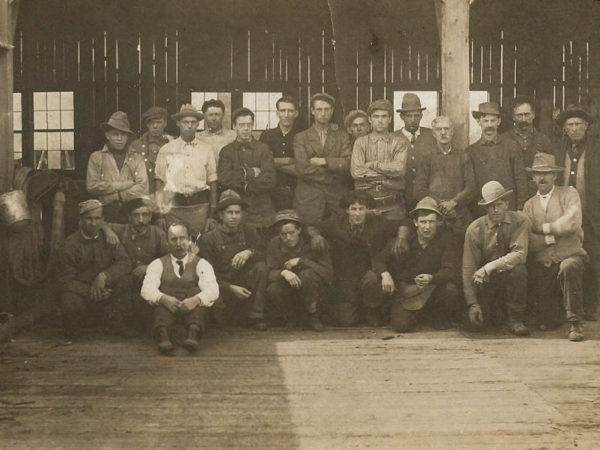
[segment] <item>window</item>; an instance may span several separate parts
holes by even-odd
[[[430,128],[433,119],[438,115],[438,103],[439,105],[438,95],[439,95],[437,91],[410,91],[418,96],[421,102],[421,106],[426,108],[423,112],[423,117],[419,125]],[[397,110],[401,108],[402,99],[406,91],[394,91],[394,110]],[[394,130],[399,130],[404,126],[404,122],[400,117],[399,113],[396,113],[394,123]]]
[[[14,153],[14,160],[22,160],[22,106],[21,93],[13,93],[13,131]]]
[[[231,94],[223,92],[191,92],[191,104],[194,105],[200,112],[204,102],[208,100],[217,99],[221,100],[225,106],[225,115],[223,119],[223,128],[227,129],[231,129]],[[199,125],[197,130],[200,131],[204,130],[204,120]]]
[[[34,156],[36,169],[55,169],[74,170],[74,119],[73,92],[34,92],[33,96],[34,116]]]
[[[243,106],[252,110],[255,114],[254,130],[264,130],[270,128],[274,128],[278,123],[278,118],[276,112],[276,101],[283,96],[281,92],[245,92],[243,95]]]

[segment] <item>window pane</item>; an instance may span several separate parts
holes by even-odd
[[[61,129],[74,129],[74,112],[72,111],[61,111]]]
[[[46,135],[48,135],[48,142],[47,146],[48,150],[59,150],[61,149],[60,140],[60,132],[50,132]]]
[[[34,97],[33,95],[34,103],[34,110],[38,111],[42,110],[46,110],[46,93],[44,92],[34,92]]]
[[[20,112],[17,112],[13,113],[13,127],[14,131],[21,131],[22,129],[22,113]]]
[[[74,170],[75,166],[74,165],[74,152],[70,151],[63,151],[62,154],[62,168],[68,170]]]
[[[214,100],[218,99],[218,93],[216,92],[206,92],[204,95],[204,100]]]
[[[47,162],[46,153],[48,152],[42,151],[35,151],[34,154],[34,158],[35,166],[38,170],[47,168]]]
[[[271,111],[270,113],[269,122],[269,128],[273,128],[276,126],[277,126],[279,119],[275,111]]]
[[[17,159],[16,156],[17,153],[22,153],[22,135],[19,133],[15,133],[13,136],[14,151],[15,155],[15,159]]]
[[[35,111],[34,114],[34,129],[47,129],[47,115],[46,111]]]
[[[50,110],[60,110],[60,93],[58,92],[48,92],[47,95],[47,109]]]
[[[255,93],[250,93],[244,92],[243,95],[243,106],[250,109],[254,110],[256,108],[255,97]]]
[[[256,96],[256,111],[268,111],[269,109],[269,93],[257,93]]]
[[[49,111],[47,117],[48,115],[48,129],[60,129],[61,127],[60,115],[60,111]]]
[[[59,147],[63,150],[70,150],[68,151],[74,150],[74,133],[72,132],[62,132],[60,133],[61,137],[61,147]]]
[[[60,104],[61,110],[72,110],[74,109],[73,102],[73,93],[71,92],[61,92],[60,95]]]
[[[47,135],[48,133],[39,132],[35,132],[34,135],[34,150],[47,150]]]
[[[268,112],[264,112],[260,111],[255,114],[255,125],[254,129],[260,130],[264,130],[268,128],[268,124],[269,114]]]
[[[192,92],[191,95],[191,104],[195,106],[199,109],[200,109],[204,101],[204,93],[198,92]]]
[[[19,111],[18,112],[22,111],[22,106],[21,93],[13,93],[13,111],[15,112]]]
[[[274,92],[270,93],[270,109],[272,110],[276,110],[276,104],[277,100],[282,97],[282,93],[278,92]]]
[[[59,151],[48,151],[48,169],[60,169],[61,167],[61,152]]]

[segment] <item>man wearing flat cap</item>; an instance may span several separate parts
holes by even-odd
[[[264,261],[264,243],[254,227],[245,223],[245,214],[249,206],[247,201],[242,198],[233,190],[228,189],[221,194],[218,205],[219,225],[213,230],[203,235],[200,241],[200,254],[211,263],[215,271],[220,291],[220,299],[215,306],[215,315],[218,322],[225,323],[229,322],[238,323],[248,321],[256,329],[261,331],[266,330],[265,313],[265,293],[268,269]]]
[[[187,226],[192,239],[196,240],[199,234],[207,231],[216,225],[217,181],[216,163],[212,149],[196,137],[196,130],[203,115],[192,105],[184,103],[178,113],[172,116],[180,130],[180,136],[162,147],[159,152],[156,163],[156,200],[168,223],[182,222]]]
[[[536,309],[540,330],[552,329],[561,323],[560,317],[563,309],[570,324],[569,339],[573,341],[583,341],[583,331],[581,323],[583,319],[583,290],[582,279],[588,258],[583,246],[582,211],[578,191],[573,186],[555,186],[558,174],[562,173],[563,168],[556,166],[553,155],[538,152],[534,158],[532,166],[526,169],[532,176],[538,187],[538,193],[526,202],[523,211],[531,223],[529,234],[529,257],[528,265],[530,292],[530,299],[537,302]]]
[[[492,180],[499,182],[512,193],[508,196],[510,210],[521,210],[528,197],[528,189],[527,178],[523,163],[523,152],[517,143],[511,140],[502,138],[497,134],[501,121],[499,104],[492,102],[480,103],[478,111],[472,111],[473,117],[477,120],[482,132],[480,139],[467,147],[466,151],[472,163],[477,190],[482,189],[483,185]]]
[[[142,114],[142,121],[147,130],[139,139],[134,140],[131,144],[131,148],[137,152],[144,160],[147,170],[149,186],[149,194],[155,193],[155,169],[156,161],[160,148],[175,138],[164,131],[167,125],[168,113],[164,107],[152,106]]]
[[[126,284],[121,281],[131,270],[131,262],[122,244],[114,246],[108,243],[103,231],[103,204],[95,199],[85,201],[79,204],[79,230],[68,237],[60,251],[56,272],[56,279],[60,292],[60,304],[65,334],[67,338],[75,338],[80,328],[83,317],[86,311],[102,312],[108,316],[108,322],[115,332],[125,332],[123,318],[131,318],[132,313]]]
[[[529,331],[523,323],[523,316],[526,308],[527,290],[527,272],[525,264],[527,260],[529,221],[523,212],[508,210],[512,190],[507,190],[497,181],[488,181],[481,190],[482,198],[477,204],[487,209],[487,214],[477,219],[467,228],[464,246],[462,276],[465,299],[468,307],[468,316],[471,324],[479,328],[493,324],[499,324],[503,318],[502,310],[507,309],[509,327],[512,333],[519,336],[529,335]]]
[[[114,112],[107,122],[102,124],[106,140],[106,143],[102,149],[91,154],[88,161],[86,180],[86,188],[88,193],[98,198],[104,206],[104,215],[109,221],[123,223],[127,220],[119,214],[122,202],[149,194],[148,176],[143,158],[128,145],[130,140],[134,135],[130,128],[127,114],[121,111]]]
[[[416,202],[414,195],[414,185],[417,168],[417,162],[420,155],[428,151],[435,143],[430,128],[420,126],[423,116],[423,111],[427,108],[422,106],[420,98],[415,93],[405,93],[402,98],[401,107],[395,111],[399,113],[404,125],[401,129],[393,133],[395,136],[408,142],[409,146],[408,152],[406,158],[405,181],[405,196],[407,207],[412,208]]]
[[[360,137],[365,136],[371,131],[371,127],[369,122],[369,118],[366,112],[362,110],[352,110],[345,116],[344,121],[344,126],[347,132],[350,137],[350,143],[353,145],[356,140]]]
[[[354,179],[356,189],[368,190],[375,199],[377,211],[389,219],[400,220],[406,216],[405,200],[404,196],[406,165],[406,160],[410,146],[408,141],[392,135],[389,130],[393,115],[393,107],[389,100],[382,99],[374,101],[370,104],[367,112],[372,129],[371,133],[357,139],[354,144],[351,161],[351,174]]]
[[[390,315],[390,325],[395,332],[410,332],[421,322],[428,321],[436,328],[446,328],[449,323],[457,320],[462,309],[459,301],[460,269],[460,251],[457,247],[451,232],[439,227],[442,214],[438,208],[436,200],[430,197],[424,197],[410,213],[415,229],[409,240],[409,250],[399,256],[394,253],[391,241],[374,259],[375,272],[380,276],[382,293],[393,296]]]
[[[267,247],[266,257],[269,270],[268,279],[267,296],[287,317],[287,327],[294,327],[298,319],[297,305],[302,303],[304,311],[308,314],[309,323],[312,329],[319,332],[325,330],[319,318],[318,304],[327,286],[331,284],[333,277],[333,269],[328,250],[324,249],[318,251],[314,250],[310,243],[310,239],[304,233],[305,225],[294,210],[280,210],[271,226],[277,235],[271,239]]]
[[[204,130],[198,133],[198,139],[207,144],[212,148],[215,160],[218,165],[220,151],[228,144],[234,141],[237,136],[234,130],[224,128],[223,123],[226,108],[224,103],[218,99],[209,99],[203,103],[201,110],[204,115]]]
[[[348,191],[351,150],[349,138],[347,133],[334,127],[331,123],[334,110],[335,99],[327,93],[317,93],[310,98],[311,112],[314,119],[313,125],[308,129],[297,134],[294,139],[294,151],[298,181],[295,193],[294,208],[306,224],[317,225],[337,210],[337,206],[342,195]]]
[[[586,320],[596,320],[597,309],[600,293],[600,145],[598,138],[589,134],[588,126],[594,122],[594,118],[580,105],[569,105],[565,111],[556,120],[563,129],[563,138],[555,153],[557,165],[564,167],[560,184],[575,187],[579,194],[582,206],[584,239],[583,245],[590,258],[590,263],[584,275],[584,312]]]

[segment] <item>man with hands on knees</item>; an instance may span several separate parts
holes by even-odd
[[[481,189],[482,199],[477,203],[487,209],[487,214],[471,223],[466,232],[464,247],[462,276],[465,299],[469,308],[468,312],[469,320],[476,328],[499,323],[504,307],[507,311],[509,326],[512,333],[519,336],[529,336],[529,331],[523,322],[523,315],[526,308],[527,284],[527,271],[525,265],[527,257],[529,221],[521,211],[509,211],[511,190],[506,190],[498,181],[489,181]]]
[[[189,252],[190,242],[189,232],[186,226],[180,223],[171,224],[167,231],[168,254],[153,261],[148,267],[141,290],[142,297],[151,304],[155,305],[154,316],[154,329],[160,353],[165,354],[172,353],[173,347],[169,335],[170,329],[178,315],[183,317],[187,332],[183,345],[188,351],[193,352],[198,348],[198,342],[205,330],[205,317],[207,308],[211,307],[219,295],[219,289],[212,266],[205,260]]]

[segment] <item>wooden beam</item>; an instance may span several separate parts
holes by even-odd
[[[12,185],[13,163],[13,52],[13,6],[13,2],[9,0],[0,0],[0,42],[7,45],[0,47],[0,86],[4,87],[0,91],[0,193],[10,190]]]
[[[454,145],[463,149],[468,145],[469,127],[469,92],[470,88],[469,67],[469,22],[470,0],[435,0],[436,16],[440,32],[442,81],[442,102],[441,111],[454,122]]]

